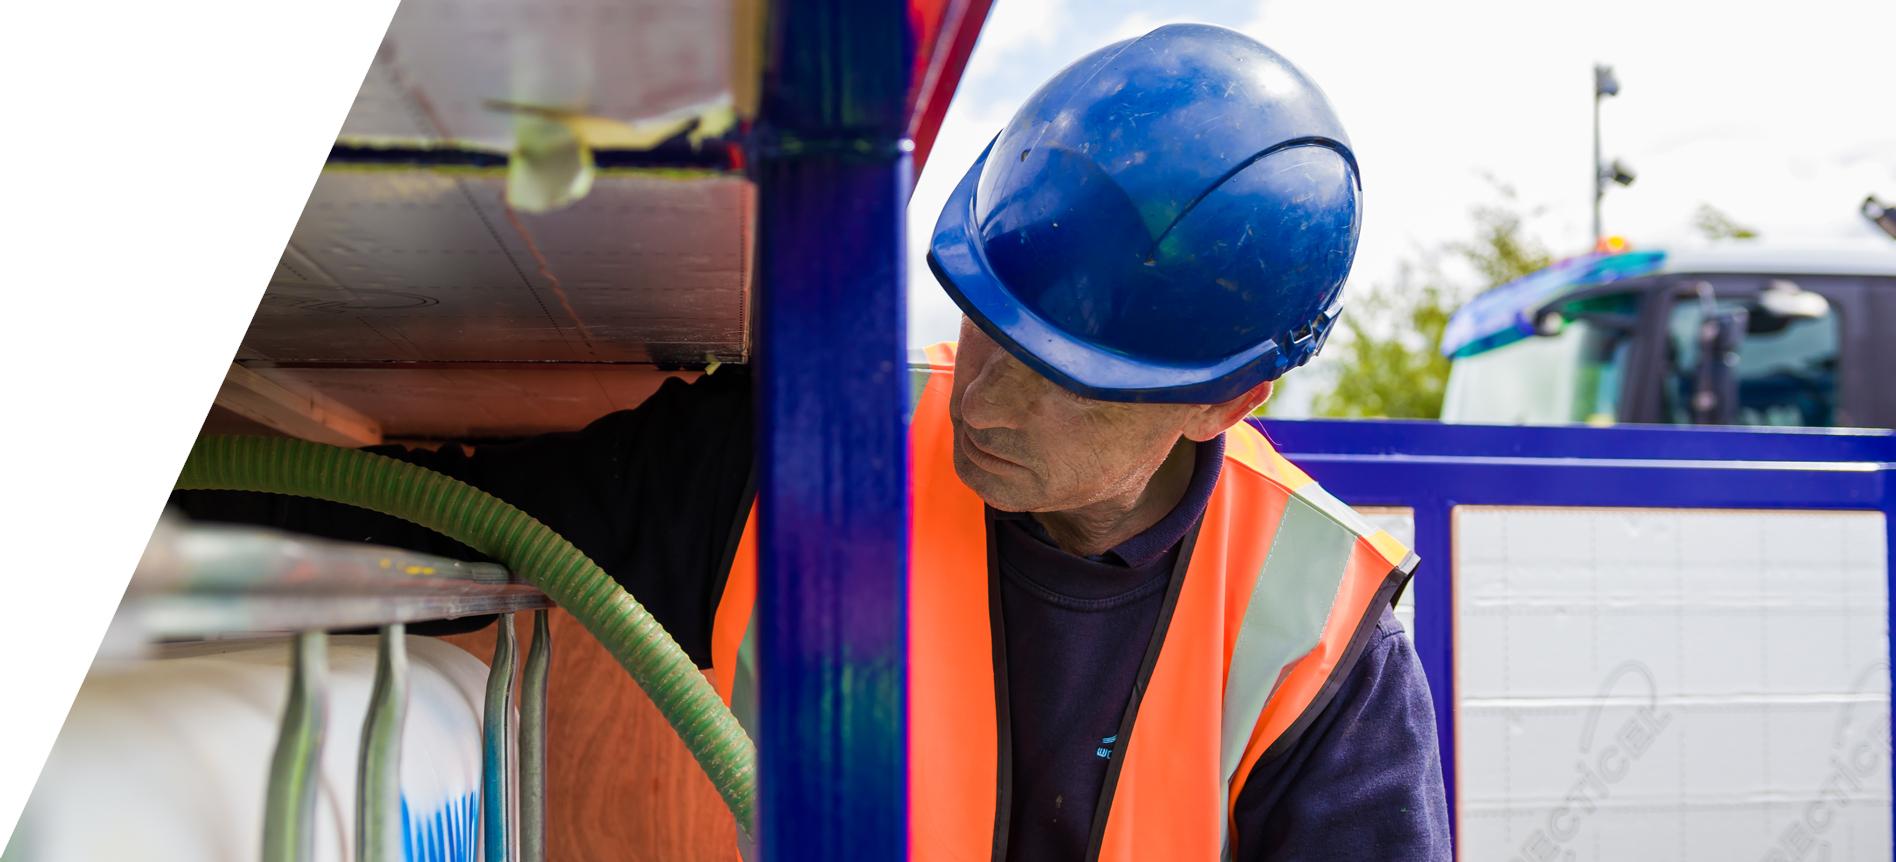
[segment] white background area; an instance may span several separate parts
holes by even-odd
[[[397,3],[392,0],[229,2],[8,3],[0,14],[0,76],[10,83],[0,161],[7,171],[0,226],[7,253],[4,311],[0,311],[0,361],[6,392],[0,435],[7,470],[0,482],[5,547],[0,562],[9,622],[0,628],[0,837],[10,833],[127,581]]]

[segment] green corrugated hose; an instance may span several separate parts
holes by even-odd
[[[367,452],[284,438],[205,436],[194,445],[176,486],[181,489],[248,491],[295,495],[346,504],[398,517],[446,535],[502,563],[573,615],[608,649],[658,707],[694,755],[745,832],[750,834],[755,794],[755,745],[694,663],[644,608],[588,557],[548,527],[517,508],[466,484],[416,465]]]

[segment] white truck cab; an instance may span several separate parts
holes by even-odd
[[[1456,312],[1445,332],[1442,349],[1453,361],[1442,413],[1444,421],[1510,424],[1612,423],[1896,427],[1896,244],[1789,247],[1750,242],[1732,242],[1696,249],[1631,251],[1574,258],[1482,293]]]

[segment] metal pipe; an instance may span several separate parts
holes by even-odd
[[[513,791],[514,785],[512,701],[514,693],[516,638],[513,614],[500,616],[486,692],[483,716],[483,756],[482,817],[484,852],[483,857],[486,862],[512,862]]]
[[[289,691],[267,780],[262,862],[302,862],[313,856],[313,828],[317,781],[326,720],[326,635],[321,631],[297,634],[292,644]]]
[[[759,568],[757,612],[760,694],[759,844],[764,860],[893,860],[907,857],[907,555],[905,215],[911,185],[908,102],[916,48],[908,4],[841,0],[786,0],[771,4],[761,109],[752,161],[759,188],[758,321]]]
[[[519,758],[520,791],[519,840],[521,862],[545,862],[546,714],[547,679],[552,645],[547,611],[534,611],[533,638],[527,653],[522,676]]]
[[[405,857],[400,776],[401,743],[408,696],[408,666],[405,648],[405,624],[397,623],[383,627],[380,634],[376,670],[360,741],[356,807],[356,861],[361,862],[402,862]]]
[[[240,490],[290,494],[352,505],[395,516],[436,531],[504,563],[546,594],[527,607],[544,607],[547,596],[559,601],[627,670],[677,732],[728,805],[741,830],[751,830],[755,797],[755,745],[704,675],[642,605],[576,547],[521,510],[471,486],[419,466],[377,454],[292,439],[206,435],[195,443],[177,482],[181,490]],[[384,617],[373,621],[379,626],[396,620]]]
[[[515,611],[550,606],[550,600],[536,588],[497,564],[464,562],[405,550],[299,536],[265,528],[188,523],[168,516],[160,521],[134,572],[114,623],[141,641],[266,634],[275,638],[285,631],[339,630]]]

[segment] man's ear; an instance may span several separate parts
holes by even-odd
[[[1241,395],[1222,404],[1206,405],[1192,417],[1184,431],[1184,436],[1197,442],[1208,441],[1240,422],[1268,400],[1274,389],[1274,381],[1266,380]]]

